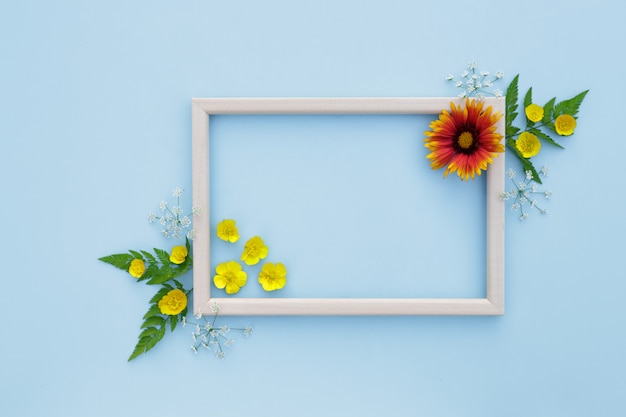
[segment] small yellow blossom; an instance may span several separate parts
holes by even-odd
[[[526,107],[525,110],[526,117],[532,122],[536,122],[541,121],[544,115],[544,111],[543,107],[533,103]]]
[[[187,296],[182,290],[178,289],[173,289],[164,296],[161,299],[158,303],[158,306],[162,314],[169,315],[176,315],[186,308],[187,304]]]
[[[557,133],[562,136],[568,136],[573,134],[576,127],[576,119],[570,115],[565,114],[557,117],[555,121],[555,129]]]
[[[541,144],[539,140],[535,135],[528,132],[522,132],[519,137],[515,143],[517,148],[522,154],[524,158],[529,158],[534,156],[538,154],[541,148]]]
[[[230,219],[226,219],[217,224],[217,236],[221,239],[233,243],[239,240],[240,236],[239,237],[238,229],[234,220]]]
[[[242,265],[235,261],[230,261],[219,264],[216,268],[216,274],[213,279],[216,287],[220,289],[225,289],[227,294],[234,294],[238,292],[240,288],[246,285],[247,281],[247,276],[246,272],[242,270]]]
[[[248,265],[253,265],[257,264],[260,260],[265,258],[268,253],[268,247],[264,243],[260,236],[254,236],[247,241],[240,259]]]
[[[286,276],[287,272],[285,266],[280,262],[275,264],[271,263],[267,263],[263,265],[262,269],[259,274],[258,281],[262,286],[265,291],[272,291],[281,289],[285,286],[286,282]]]
[[[170,255],[170,261],[175,264],[182,264],[185,260],[188,254],[187,249],[185,246],[176,246],[172,248],[172,251]]]
[[[130,266],[128,271],[130,275],[136,278],[140,278],[145,272],[145,265],[143,260],[139,259],[133,259],[131,262]]]

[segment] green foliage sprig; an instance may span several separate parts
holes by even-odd
[[[168,315],[162,314],[158,304],[171,290],[178,289],[184,292],[188,298],[193,290],[185,290],[182,284],[176,280],[172,280],[174,285],[163,284],[158,292],[154,295],[150,301],[150,306],[147,312],[143,317],[144,321],[140,328],[143,329],[138,337],[138,341],[132,354],[127,360],[130,361],[153,348],[164,336],[168,327],[172,333],[180,321],[183,321],[187,314],[187,306],[178,315]]]
[[[506,95],[506,145],[520,161],[525,172],[530,171],[534,182],[542,183],[537,170],[531,161],[531,157],[525,157],[521,151],[517,148],[516,140],[525,132],[532,134],[546,143],[559,148],[564,148],[561,144],[557,143],[551,135],[555,134],[559,135],[557,127],[555,123],[560,116],[571,116],[575,120],[581,104],[589,90],[584,91],[569,99],[556,103],[556,96],[547,101],[545,105],[541,106],[543,114],[540,120],[533,121],[525,114],[526,125],[523,130],[513,124],[518,115],[518,97],[519,93],[518,88],[519,78],[519,74],[517,74],[507,88]],[[525,96],[522,103],[525,110],[533,104],[532,95],[532,87],[530,87]]]
[[[181,247],[174,247],[177,251],[185,254],[184,260],[179,263],[172,262],[172,256],[167,251],[157,248],[153,249],[154,254],[144,250],[137,251],[133,250],[123,254],[115,254],[99,258],[99,260],[129,273],[136,278],[138,282],[143,282],[150,285],[160,285],[159,289],[149,302],[150,306],[143,318],[144,320],[140,328],[143,329],[138,336],[138,341],[128,361],[132,360],[153,348],[164,336],[168,328],[173,332],[178,324],[187,314],[187,300],[192,290],[186,290],[180,281],[176,279],[191,269],[193,264],[192,257],[188,255],[191,251],[190,242],[186,239],[185,249],[183,252]],[[178,290],[184,294],[184,306],[178,314],[165,314],[159,305],[173,290]],[[133,262],[139,261],[139,270],[133,270]],[[165,311],[172,313],[166,306]]]
[[[145,283],[151,285],[157,285],[165,283],[170,280],[181,276],[191,269],[193,264],[191,256],[187,256],[184,262],[180,264],[175,264],[170,261],[170,256],[168,252],[157,248],[153,248],[154,255],[148,251],[142,250],[139,251],[129,250],[129,253],[115,254],[99,258],[100,261],[107,263],[117,268],[125,271],[129,271],[132,261],[138,259],[144,262],[145,266],[145,271],[141,276],[137,278],[137,281],[146,281]],[[189,239],[186,239],[186,247],[189,254],[191,250]]]

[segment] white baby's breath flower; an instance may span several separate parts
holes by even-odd
[[[177,197],[177,198],[181,196],[184,190],[178,187],[173,189],[173,197]]]

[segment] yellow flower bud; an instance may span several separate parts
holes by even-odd
[[[543,107],[533,103],[526,107],[525,110],[526,117],[532,122],[536,122],[541,121],[544,115],[544,111]]]
[[[529,158],[534,156],[538,154],[541,148],[541,144],[539,140],[535,135],[528,132],[522,132],[519,136],[515,143],[517,148],[522,154],[524,158]]]
[[[573,134],[576,126],[576,119],[570,115],[565,114],[557,117],[555,121],[555,129],[557,133],[562,136],[568,136]]]
[[[179,289],[173,289],[164,296],[161,299],[158,303],[158,306],[162,314],[169,315],[176,315],[180,313],[187,305],[187,297],[185,293]]]
[[[173,250],[172,251],[170,257],[170,261],[175,264],[182,264],[185,260],[188,254],[187,249],[185,246],[176,246],[171,249]]]
[[[133,259],[131,262],[130,266],[128,271],[130,275],[136,278],[140,278],[145,272],[145,265],[143,260],[139,259]]]

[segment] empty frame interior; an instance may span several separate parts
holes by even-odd
[[[202,208],[202,214],[194,217],[195,237],[193,243],[194,266],[193,271],[194,313],[211,314],[210,304],[218,303],[221,315],[501,315],[504,311],[504,204],[498,197],[504,189],[504,155],[497,157],[487,171],[486,197],[486,229],[485,233],[486,251],[486,298],[221,298],[211,297],[210,240],[211,231],[209,193],[209,124],[211,115],[234,114],[428,114],[438,115],[442,110],[449,108],[451,102],[463,104],[462,100],[455,98],[202,98],[192,100],[192,180],[193,206]],[[504,115],[505,98],[486,98],[487,104]],[[499,132],[504,135],[504,116],[495,125]]]

